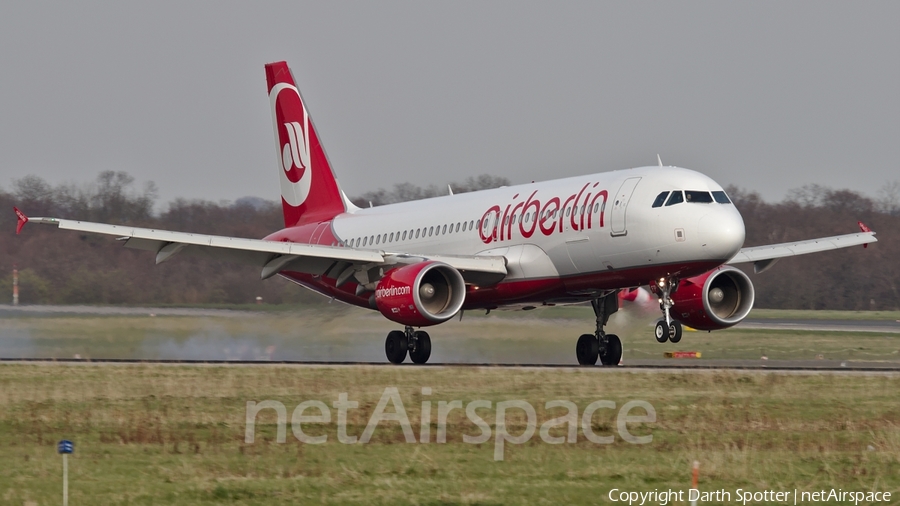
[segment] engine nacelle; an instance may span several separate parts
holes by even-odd
[[[738,269],[728,266],[721,266],[702,275],[681,280],[677,288],[671,295],[673,301],[672,316],[685,325],[700,330],[717,330],[730,327],[742,321],[749,313],[753,306],[755,295],[752,283],[748,276]]]
[[[435,261],[426,261],[393,269],[386,273],[379,282],[375,291],[375,303],[379,311],[388,319],[404,325],[415,326],[427,326],[441,323],[451,318],[461,309],[465,299],[466,290],[462,275],[454,268],[444,263]]]

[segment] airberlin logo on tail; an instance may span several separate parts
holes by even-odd
[[[289,142],[284,144],[282,152],[282,158],[283,168],[285,172],[290,172],[294,166],[304,172],[309,166],[309,140],[306,134],[306,128],[298,122],[283,123],[289,138]],[[300,177],[303,177],[302,171]]]
[[[270,92],[270,101],[278,148],[278,157],[282,168],[279,172],[282,197],[287,204],[296,207],[301,206],[309,196],[313,169],[310,160],[310,125],[307,111],[303,105],[297,88],[287,83],[277,83]]]

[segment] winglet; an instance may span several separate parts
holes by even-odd
[[[872,232],[870,228],[860,221],[858,221],[858,225],[860,228],[862,232],[867,233]],[[864,246],[862,247],[866,248],[868,247],[868,243],[862,245]]]
[[[16,207],[13,207],[17,217],[17,221],[16,234],[18,235],[24,226],[29,220],[27,216]]]

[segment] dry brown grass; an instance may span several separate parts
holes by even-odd
[[[639,490],[688,487],[690,461],[701,460],[703,488],[826,488],[898,490],[900,479],[900,407],[897,402],[898,376],[794,375],[737,372],[645,373],[615,371],[482,368],[341,367],[244,367],[3,365],[0,369],[0,458],[0,502],[58,501],[59,460],[53,444],[64,436],[76,441],[76,454],[71,462],[73,503],[277,503],[472,504],[597,503],[611,487]],[[543,409],[549,399],[572,400],[582,410],[589,402],[607,398],[620,406],[630,399],[648,400],[657,411],[657,422],[631,426],[634,433],[654,435],[652,444],[632,446],[618,438],[613,445],[595,445],[579,434],[577,444],[547,445],[537,435],[524,445],[507,445],[504,462],[493,462],[493,440],[481,445],[462,444],[462,434],[476,435],[479,429],[458,410],[450,413],[447,444],[407,444],[396,422],[380,425],[369,445],[338,444],[334,424],[305,428],[310,435],[328,434],[328,444],[303,445],[288,432],[286,444],[275,443],[275,415],[270,409],[258,415],[256,443],[244,443],[246,401],[279,400],[290,410],[304,400],[320,400],[330,405],[345,391],[361,408],[350,411],[348,433],[360,435],[386,386],[398,388],[417,435],[421,400],[432,400],[432,442],[437,401],[526,399],[536,408],[539,424],[563,412]],[[595,431],[616,435],[614,412],[602,409],[592,421]],[[513,434],[525,428],[522,414],[511,411],[507,421]],[[432,396],[422,396],[423,385],[433,388]]]

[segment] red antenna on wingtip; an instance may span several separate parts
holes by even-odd
[[[24,226],[29,220],[27,216],[16,207],[13,207],[17,217],[17,221],[16,234],[18,235]]]

